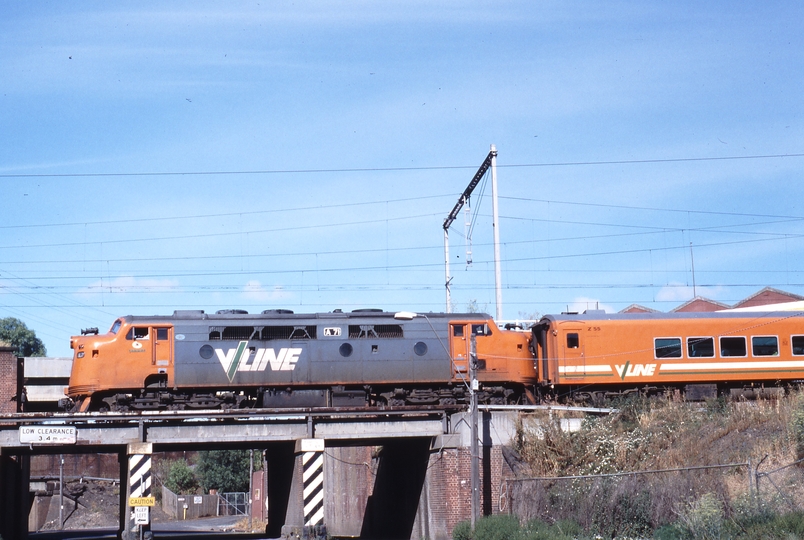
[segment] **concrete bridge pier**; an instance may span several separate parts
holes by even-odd
[[[316,440],[317,447],[309,448],[310,442],[297,441],[295,451],[277,447],[271,450],[267,456],[269,475],[269,513],[272,505],[276,507],[269,518],[268,536],[276,534],[277,529],[276,520],[285,505],[284,524],[279,530],[285,538],[313,538],[325,532],[336,537],[350,537],[377,540],[410,539],[413,531],[430,456],[431,436],[375,440],[376,446],[324,446],[321,439]],[[282,475],[282,471],[290,471],[291,478]]]
[[[266,533],[269,538],[276,538],[280,536],[287,519],[296,461],[293,441],[289,442],[271,443],[266,447],[265,454],[267,467],[266,474],[266,486],[267,522]]]
[[[325,443],[324,439],[307,438],[296,440],[294,451],[294,463],[290,485],[289,501],[282,533],[284,537],[308,539],[326,538],[326,529],[324,505],[325,497],[324,468],[324,457]]]
[[[377,456],[379,461],[371,494],[368,498],[360,537],[375,540],[407,540],[411,538],[430,459],[431,437],[421,438],[391,439],[385,441]]]

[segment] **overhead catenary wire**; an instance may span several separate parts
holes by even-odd
[[[54,173],[1,173],[0,178],[72,178],[76,177],[93,178],[116,177],[152,177],[234,175],[316,174],[337,173],[353,173],[448,170],[475,169],[477,165],[437,165],[431,166],[365,167],[307,169],[264,169],[242,170],[200,171],[155,171],[133,172],[98,172]],[[620,160],[599,160],[506,164],[497,165],[501,168],[563,167],[670,163],[721,161],[796,158],[804,157],[804,153],[782,153],[739,156],[712,156],[669,158],[655,158]]]
[[[179,272],[147,273],[137,274],[136,277],[147,278],[190,277],[236,275],[267,275],[309,272],[317,272],[322,273],[413,269],[441,268],[441,263],[408,263],[410,264],[386,265],[350,266],[334,268],[291,268],[248,270],[204,272]],[[553,260],[644,253],[655,251],[667,251],[688,250],[687,244],[657,248],[639,248],[623,250],[611,250],[595,252],[556,254],[542,256],[520,257],[509,257],[502,262],[516,262],[546,260]],[[83,272],[79,274],[66,276],[29,276],[28,280],[57,279],[105,279],[109,276]],[[739,240],[719,242],[699,243],[697,247],[708,247],[740,245],[763,242],[767,242],[774,239],[757,239]],[[490,260],[485,260],[480,263],[490,263]],[[786,236],[777,240],[787,240]]]

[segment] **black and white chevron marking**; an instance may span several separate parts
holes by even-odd
[[[304,526],[311,527],[323,524],[324,516],[324,473],[323,468],[324,460],[324,456],[323,452],[306,452],[302,453],[303,475],[304,520]]]
[[[129,458],[130,495],[130,497],[151,497],[151,455],[131,455]]]

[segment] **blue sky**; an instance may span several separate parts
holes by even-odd
[[[170,314],[175,309],[291,309],[306,312],[372,307],[390,310],[444,311],[443,221],[489,151],[490,144],[497,145],[504,319],[599,306],[615,312],[635,302],[664,312],[699,294],[730,305],[768,285],[804,295],[802,220],[804,45],[800,29],[804,6],[798,2],[122,2],[41,2],[4,2],[0,8],[0,316],[20,317],[43,339],[51,356],[69,355],[69,336],[90,325],[106,329],[119,314]],[[455,310],[472,304],[495,313],[490,182],[473,197],[472,265],[467,267],[463,213],[452,226],[450,248]]]

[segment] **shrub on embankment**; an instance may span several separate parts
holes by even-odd
[[[637,397],[614,404],[619,412],[605,417],[586,417],[579,432],[567,433],[561,430],[558,417],[544,418],[539,430],[521,429],[517,450],[528,470],[527,476],[508,482],[511,513],[518,517],[496,516],[480,520],[473,536],[463,523],[455,528],[454,539],[491,540],[504,529],[511,539],[565,538],[804,538],[804,469],[796,461],[804,455],[804,394],[793,392],[778,400],[733,402],[721,399],[703,403],[689,403],[672,399],[646,399]]]

